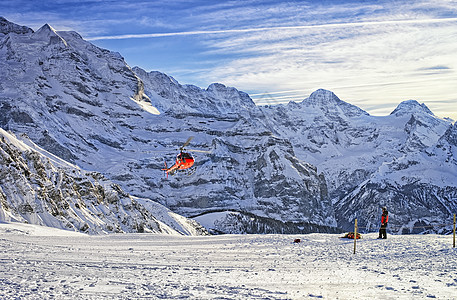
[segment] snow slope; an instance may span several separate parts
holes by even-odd
[[[452,247],[452,236],[436,235],[389,235],[387,240],[377,240],[375,234],[369,234],[357,242],[357,252],[353,255],[353,240],[342,239],[336,234],[277,235],[228,235],[192,237],[150,234],[113,234],[102,236],[91,236],[67,232],[61,233],[54,229],[14,223],[0,224],[0,298],[43,299],[274,299],[457,299],[457,272],[456,249]],[[301,238],[301,243],[292,243],[297,238]]]

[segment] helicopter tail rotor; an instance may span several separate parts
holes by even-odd
[[[166,161],[164,161],[165,167],[165,168],[161,170],[165,170],[164,171],[166,174],[167,179],[168,177],[168,169]]]

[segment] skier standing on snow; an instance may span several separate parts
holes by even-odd
[[[379,232],[379,236],[378,239],[387,239],[387,234],[386,230],[388,221],[388,212],[386,208],[387,207],[382,207],[381,225]]]

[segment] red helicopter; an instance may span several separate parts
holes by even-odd
[[[190,143],[193,138],[193,136],[192,136],[188,138],[188,139],[180,148],[180,152],[177,156],[176,161],[174,165],[168,168],[165,160],[165,167],[166,168],[162,169],[166,174],[168,179],[168,175],[174,175],[178,171],[184,170],[188,170],[188,175],[190,175],[194,173],[196,169],[197,168],[193,166],[195,161],[191,154],[187,152],[184,152],[184,147],[185,147]],[[209,151],[197,150],[194,149],[189,151],[206,153],[210,153]]]

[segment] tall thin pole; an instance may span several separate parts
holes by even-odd
[[[454,214],[453,223],[453,248],[457,247],[456,246],[456,214]]]
[[[355,219],[354,234],[354,249],[353,254],[357,253],[356,252],[356,248],[357,234],[357,219]]]

